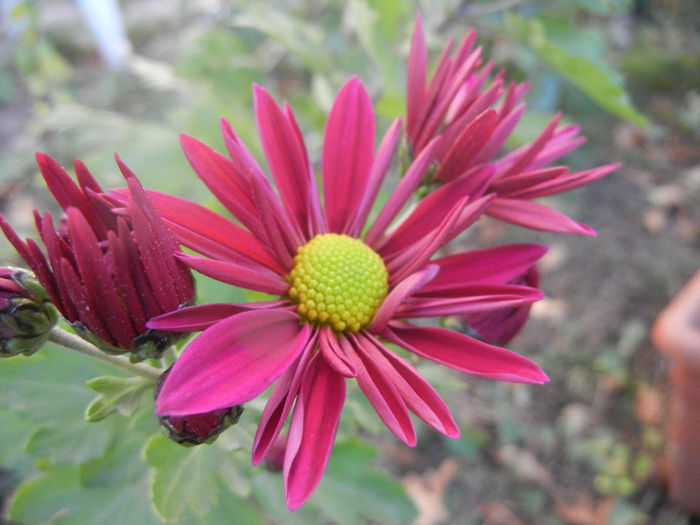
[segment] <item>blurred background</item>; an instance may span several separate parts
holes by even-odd
[[[553,380],[544,387],[509,385],[439,372],[428,378],[444,396],[464,434],[458,441],[446,439],[421,426],[418,447],[404,448],[373,418],[357,430],[381,451],[373,464],[400,482],[413,504],[415,513],[374,516],[374,522],[526,524],[686,524],[692,519],[666,496],[667,464],[664,457],[669,399],[668,358],[656,350],[648,334],[657,316],[700,266],[700,9],[696,0],[465,0],[237,1],[213,0],[31,1],[2,0],[0,15],[0,211],[19,232],[33,236],[32,208],[57,210],[35,167],[34,151],[47,152],[69,169],[74,158],[81,158],[105,188],[123,186],[112,158],[116,151],[147,187],[184,196],[217,209],[218,205],[191,171],[178,145],[178,132],[189,133],[223,152],[217,119],[224,115],[261,161],[252,108],[252,82],[265,86],[279,100],[289,100],[298,116],[312,159],[318,159],[324,122],[337,90],[351,74],[359,76],[373,95],[380,133],[404,108],[406,59],[415,12],[422,11],[433,65],[448,37],[460,38],[474,27],[486,56],[507,70],[506,79],[529,82],[528,109],[508,147],[514,147],[535,136],[560,108],[566,121],[579,124],[588,142],[563,160],[575,170],[620,160],[624,167],[594,185],[549,199],[552,206],[596,229],[598,238],[541,234],[482,219],[461,242],[475,246],[512,242],[542,242],[552,248],[540,265],[541,285],[548,297],[534,306],[529,324],[508,347],[535,360]],[[23,445],[0,429],[0,458],[4,465],[0,486],[6,497],[25,479],[36,474],[36,464],[6,454]],[[228,291],[201,280],[201,301],[242,300]],[[327,506],[318,512],[326,522],[355,523]],[[0,242],[3,264],[20,264],[4,237]],[[285,523],[291,518],[282,512],[269,518]]]

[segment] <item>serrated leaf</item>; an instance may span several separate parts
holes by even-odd
[[[81,464],[79,470],[81,484],[87,487],[107,486],[111,485],[137,483],[143,476],[148,474],[149,469],[142,457],[142,450],[152,435],[159,431],[159,425],[156,418],[153,414],[152,406],[146,406],[128,419],[121,419],[119,437],[113,441],[101,457]]]
[[[539,56],[541,60],[580,89],[597,104],[612,113],[639,126],[645,126],[647,122],[646,117],[633,107],[618,75],[601,67],[586,57],[575,55],[566,51],[548,37],[544,23],[536,18],[526,19],[518,15],[511,14],[507,17],[506,26],[509,33],[527,46]]]
[[[148,494],[148,480],[146,475],[136,483],[112,486],[87,488],[80,485],[78,467],[74,465],[67,465],[54,469],[24,483],[18,488],[10,505],[9,516],[11,520],[26,525],[64,524],[69,525],[121,525],[127,523],[143,525],[154,525],[160,523],[152,512]]]
[[[309,504],[316,506],[341,525],[351,525],[364,523],[366,518],[385,523],[409,523],[416,517],[416,509],[404,491],[403,486],[383,472],[368,467],[367,463],[376,456],[378,451],[375,447],[358,439],[350,439],[336,443],[323,479],[315,493],[309,500]]]
[[[30,471],[35,459],[26,453],[25,448],[26,440],[36,426],[36,422],[20,414],[5,410],[0,409],[0,421],[2,421],[2,432],[0,432],[0,465],[7,469],[15,471],[18,475],[22,475]]]
[[[4,361],[0,367],[0,408],[20,414],[28,420],[20,435],[13,438],[26,442],[26,451],[36,456],[48,458],[52,463],[82,462],[102,456],[116,430],[116,426],[111,424],[90,428],[83,418],[84,408],[92,397],[89,389],[83,385],[87,379],[114,369],[107,365],[47,344],[40,352],[28,358],[20,357]]]
[[[139,407],[144,393],[153,386],[153,382],[149,379],[138,377],[127,378],[115,376],[101,376],[85,382],[87,386],[100,394],[88,406],[85,413],[86,421],[95,422],[102,420],[116,411],[127,417],[131,416]]]
[[[40,427],[31,434],[26,446],[26,451],[34,456],[48,459],[53,464],[81,463],[101,456],[107,448],[113,437],[119,430],[118,426],[111,422],[106,422],[96,426],[90,426],[81,418],[71,417],[59,422],[55,421]]]
[[[197,525],[216,525],[220,524],[233,525],[265,525],[268,523],[263,516],[260,510],[250,502],[244,499],[234,495],[224,490],[219,503],[206,517],[193,517],[187,521],[188,524]]]
[[[257,469],[252,478],[252,483],[253,495],[268,514],[278,522],[287,525],[306,525],[312,523],[323,523],[319,510],[312,504],[307,504],[293,512],[289,511],[286,505],[285,500],[284,490],[281,473],[273,473],[263,469]]]
[[[152,502],[159,515],[169,521],[177,521],[184,515],[192,512],[200,516],[205,516],[215,508],[222,498],[230,497],[231,493],[227,491],[221,495],[223,481],[232,479],[230,468],[236,468],[234,452],[227,451],[215,445],[204,445],[188,448],[179,445],[158,433],[149,440],[144,450],[145,461],[155,470],[151,488]]]
[[[108,365],[73,353],[47,343],[41,351],[30,357],[19,356],[9,360],[4,360],[0,369],[0,406],[40,422],[61,421],[66,417],[83,416],[84,408],[91,400],[92,395],[89,389],[84,386],[85,381],[93,377],[115,371]]]

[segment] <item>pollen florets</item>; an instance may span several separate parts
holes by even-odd
[[[297,311],[302,318],[313,323],[330,325],[334,330],[341,332],[356,332],[369,324],[386,296],[388,289],[388,274],[382,258],[361,240],[344,235],[331,233],[318,235],[305,245],[299,248],[294,259],[295,265],[288,278],[290,285],[289,296],[298,304]]]

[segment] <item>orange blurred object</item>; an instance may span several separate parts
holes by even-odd
[[[671,408],[667,450],[669,473],[669,488],[672,499],[689,511],[700,514],[700,270],[662,312],[657,319],[652,331],[652,337],[655,344],[660,350],[671,357]]]

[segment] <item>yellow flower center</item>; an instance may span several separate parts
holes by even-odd
[[[316,236],[305,245],[299,248],[294,259],[295,266],[287,278],[290,285],[289,295],[297,304],[297,311],[302,318],[312,323],[329,325],[338,332],[357,332],[370,323],[387,294],[388,288],[388,273],[381,257],[360,240],[344,235],[331,233]]]

